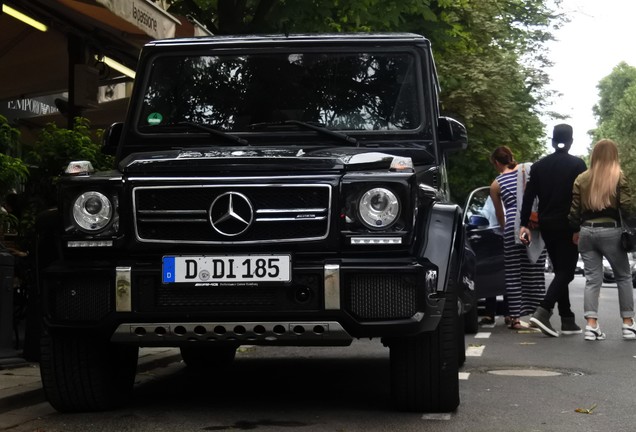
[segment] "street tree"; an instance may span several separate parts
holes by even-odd
[[[622,168],[632,188],[636,188],[636,68],[622,61],[614,68],[610,74],[602,79],[597,86],[599,90],[599,102],[592,108],[597,120],[597,127],[593,132],[594,142],[606,137],[616,141],[620,154]]]
[[[544,153],[544,127],[540,119],[541,112],[546,108],[550,93],[547,88],[549,81],[544,71],[550,64],[542,45],[551,39],[550,25],[558,26],[565,19],[548,8],[545,1],[497,1],[487,2],[465,1],[453,3],[445,12],[454,17],[454,24],[459,33],[457,37],[446,39],[437,50],[445,110],[464,120],[469,132],[469,149],[451,158],[450,178],[459,200],[475,187],[489,184],[497,173],[488,162],[490,153],[499,145],[509,145],[518,161],[534,161]]]
[[[6,117],[0,115],[0,203],[4,203],[5,198],[10,194],[20,191],[29,176],[29,171],[27,165],[20,158],[14,157],[17,152],[20,138],[20,130],[10,124]],[[16,216],[6,212],[0,212],[0,238],[4,233],[5,229],[10,225],[12,229],[17,227],[18,221],[15,217]]]

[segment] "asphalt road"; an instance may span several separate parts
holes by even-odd
[[[181,362],[140,375],[132,406],[114,412],[72,415],[44,412],[41,417],[13,428],[14,432],[185,431],[327,431],[342,432],[365,431],[582,431],[636,431],[633,389],[636,369],[636,341],[622,341],[615,286],[607,286],[601,291],[600,322],[608,337],[604,342],[585,342],[582,335],[549,338],[532,331],[514,331],[504,328],[501,317],[493,328],[482,328],[478,335],[467,337],[468,357],[460,376],[461,406],[454,414],[438,416],[390,411],[388,371],[388,350],[377,341],[357,341],[349,348],[282,348],[250,347],[242,349],[231,369],[204,377],[190,375]],[[581,315],[584,279],[578,275],[572,287],[571,297],[579,325],[585,324]],[[591,413],[579,413],[577,409],[588,409]],[[553,324],[559,324],[558,317],[553,318]]]

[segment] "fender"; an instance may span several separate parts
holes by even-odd
[[[444,293],[448,284],[449,277],[457,277],[457,271],[461,266],[463,238],[462,219],[462,213],[460,207],[454,204],[443,204],[437,203],[432,206],[427,223],[425,240],[419,252],[419,256],[427,258],[438,267],[439,271],[437,285],[437,293]]]

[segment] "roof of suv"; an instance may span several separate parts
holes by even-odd
[[[162,46],[212,44],[229,44],[234,45],[244,43],[251,45],[256,44],[269,44],[273,43],[277,44],[286,43],[328,42],[339,43],[345,42],[349,43],[354,42],[394,42],[398,41],[411,42],[429,42],[426,38],[420,35],[411,33],[319,33],[315,34],[295,34],[285,35],[281,34],[271,35],[235,35],[209,36],[190,38],[181,38],[157,40],[148,43],[146,46]]]

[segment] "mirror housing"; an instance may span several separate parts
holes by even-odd
[[[488,218],[485,217],[480,215],[471,215],[466,226],[470,229],[479,229],[488,228],[490,224]]]
[[[112,124],[106,128],[103,134],[102,141],[102,147],[101,149],[102,153],[109,155],[116,155],[117,150],[121,136],[123,128],[123,122],[117,122]]]
[[[443,116],[438,118],[438,137],[444,151],[449,151],[462,150],[466,149],[468,140],[467,139],[467,132],[466,128],[463,124],[452,118]]]

